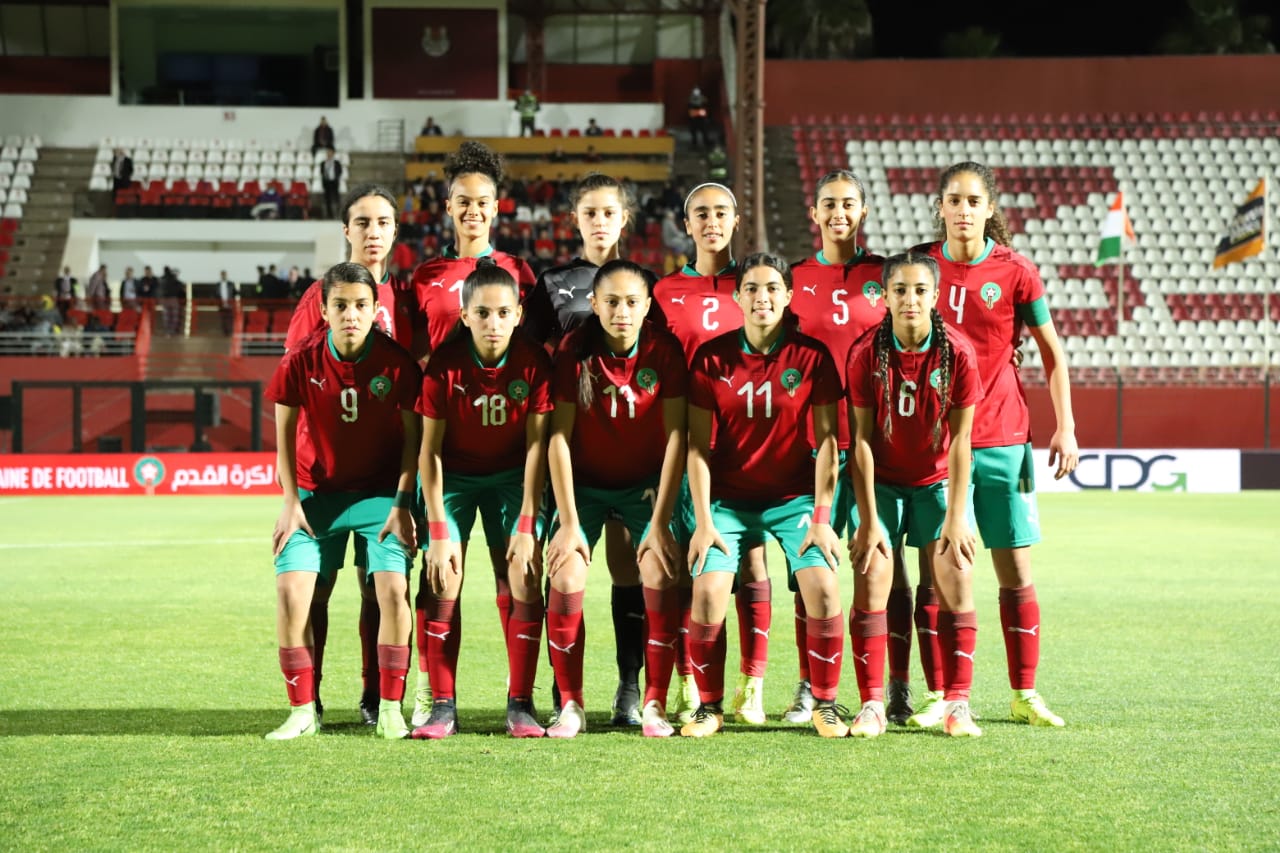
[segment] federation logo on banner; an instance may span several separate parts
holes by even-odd
[[[422,49],[425,54],[433,58],[441,58],[449,52],[451,44],[448,34],[447,27],[441,26],[437,27],[425,26],[423,32],[421,43]]]
[[[166,471],[163,462],[154,456],[144,456],[137,460],[133,468],[133,476],[136,483],[144,488],[153,489],[164,480]]]
[[[1263,177],[1243,203],[1237,206],[1224,234],[1218,242],[1212,267],[1216,269],[1261,253],[1266,249],[1266,224],[1267,182]]]

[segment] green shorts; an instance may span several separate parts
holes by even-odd
[[[970,495],[970,503],[976,518],[978,531],[986,548],[1018,548],[1038,543],[1041,537],[1034,478],[1034,464],[1031,443],[1019,445],[974,449]]]
[[[348,534],[355,532],[357,543],[364,539],[369,573],[378,572],[406,573],[409,566],[408,556],[400,542],[392,535],[379,542],[378,537],[393,507],[395,493],[345,492],[319,494],[300,489],[299,494],[307,520],[315,534],[314,538],[303,531],[295,531],[275,560],[276,573],[303,571],[318,573],[325,584],[331,584],[345,557]],[[357,551],[357,564],[361,555]]]
[[[676,542],[683,546],[687,546],[696,527],[696,516],[694,512],[687,471],[682,477],[672,517],[671,526]]]
[[[445,472],[443,486],[444,507],[451,538],[459,542],[468,542],[479,512],[486,542],[490,547],[504,546],[508,539],[516,533],[523,497],[524,468],[520,467],[493,474],[473,475]],[[535,518],[535,535],[540,537],[545,527],[541,516]]]
[[[780,502],[713,501],[711,509],[713,522],[729,550],[727,554],[716,547],[711,547],[704,560],[702,572],[730,572],[737,573],[743,551],[763,543],[768,535],[777,541],[785,556],[789,575],[806,568],[827,566],[826,557],[818,547],[811,546],[802,553],[797,552],[809,528],[807,520],[812,514],[814,506],[812,495],[804,495]]]
[[[922,486],[902,486],[880,483],[874,485],[877,511],[877,521],[892,550],[897,550],[906,539],[915,547],[921,547],[939,538],[946,515],[947,480]],[[859,528],[859,519],[854,517],[851,532]],[[966,518],[972,526],[973,521],[971,511],[966,511]]]
[[[621,521],[630,532],[633,544],[638,545],[647,533],[652,516],[658,481],[656,477],[650,482],[633,487],[614,489],[596,488],[575,484],[575,497],[578,508],[579,532],[593,550],[598,541],[605,522],[611,520]],[[560,528],[558,512],[550,525],[551,536]]]

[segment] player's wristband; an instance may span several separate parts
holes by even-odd
[[[429,522],[428,529],[429,539],[432,541],[445,541],[450,539],[450,533],[447,521],[438,521],[436,522]]]
[[[812,523],[819,524],[830,524],[831,518],[831,506],[816,506],[813,511],[812,516]]]
[[[400,490],[396,492],[393,502],[394,508],[411,508],[413,505],[414,494],[409,491]]]
[[[533,515],[526,515],[522,514],[518,518],[516,529],[517,533],[530,534],[534,534],[535,530],[535,521]]]

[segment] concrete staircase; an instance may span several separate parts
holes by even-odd
[[[368,152],[352,151],[348,179],[348,188],[353,187],[360,183],[371,182],[379,184],[390,190],[398,197],[403,193],[405,186],[405,156],[398,152]]]
[[[800,261],[813,253],[808,214],[812,199],[805,197],[798,164],[794,155],[790,127],[765,127],[765,182],[768,189],[765,201],[767,228],[771,250],[793,263]]]
[[[150,351],[146,358],[143,378],[149,380],[167,380],[206,381],[230,378],[230,339],[220,335],[199,335],[169,338],[159,335],[152,336]]]
[[[96,153],[94,149],[41,148],[32,179],[32,184],[10,255],[4,285],[12,288],[15,295],[33,295],[52,292],[53,283],[59,272],[66,241],[69,220],[76,215],[92,215],[92,203],[87,190]],[[87,279],[87,271],[72,271],[83,284]]]

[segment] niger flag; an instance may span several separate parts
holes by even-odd
[[[1230,263],[1240,261],[1263,252],[1266,244],[1266,210],[1267,180],[1263,177],[1243,203],[1237,207],[1224,235],[1219,239],[1212,267],[1221,268]]]

